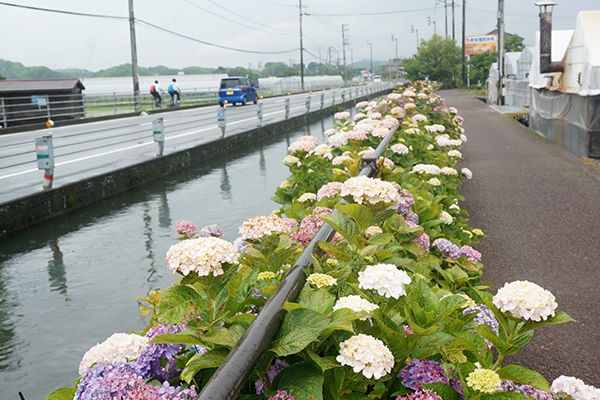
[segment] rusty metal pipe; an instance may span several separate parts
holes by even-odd
[[[564,72],[564,61],[552,62],[551,58],[552,50],[552,12],[548,11],[544,11],[539,13],[540,21],[540,73],[560,72]]]

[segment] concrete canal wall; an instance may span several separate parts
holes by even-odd
[[[302,127],[308,123],[317,121],[326,116],[353,106],[358,102],[368,100],[390,93],[392,89],[385,90],[373,93],[305,114],[256,128],[181,151],[170,154],[81,181],[44,191],[0,205],[0,237],[31,226],[38,223],[139,186],[162,178],[170,174],[207,161],[252,143]]]

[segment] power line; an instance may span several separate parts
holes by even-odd
[[[137,22],[144,24],[148,26],[167,33],[199,43],[219,48],[235,51],[246,53],[257,54],[284,54],[294,52],[300,50],[297,48],[292,50],[282,51],[268,52],[247,50],[229,47],[216,44],[193,38],[189,36],[181,34],[153,24],[140,19],[136,19],[136,23]]]
[[[129,19],[128,17],[112,16],[108,15],[104,15],[84,13],[68,11],[44,8],[29,6],[14,4],[12,3],[0,2],[0,5],[4,5],[14,7],[34,10],[39,11],[43,11],[57,13],[72,15],[81,16],[92,17],[113,19],[120,20],[124,20],[128,21]]]
[[[279,31],[275,34],[280,34],[285,33],[289,35],[291,34],[295,35],[295,32],[290,31],[286,30],[282,30],[277,28],[265,27],[264,24],[262,23],[251,20],[228,9],[222,6],[217,3],[210,0],[206,0],[213,4],[232,14],[250,22],[264,27],[264,28]],[[214,15],[227,20],[227,18],[206,9],[201,7],[194,3],[188,0],[182,0],[185,2],[196,7]],[[262,31],[262,29],[258,29],[254,27],[252,27],[236,22],[236,23],[251,29]],[[269,33],[274,33],[273,31]]]
[[[353,16],[376,15],[398,14],[405,13],[416,12],[434,9],[436,7],[430,7],[428,8],[419,9],[411,10],[390,11],[380,12],[364,13],[352,14],[311,14],[307,13],[304,15],[313,16],[315,15],[320,16]]]
[[[253,54],[284,54],[294,52],[298,50],[297,48],[292,50],[267,52],[261,51],[255,51],[235,48],[216,44],[198,39],[169,30],[137,18],[134,21],[173,35],[179,37],[210,46],[224,49],[234,51]],[[128,21],[131,19],[127,17],[112,16],[96,14],[83,13],[60,10],[35,7],[14,4],[12,3],[0,2],[0,5],[12,6],[13,7],[30,9],[34,10],[80,16],[100,18],[105,18]]]

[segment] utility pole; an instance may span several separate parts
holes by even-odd
[[[417,45],[417,49],[419,46],[419,40],[418,33],[418,29],[415,29],[413,24],[412,26],[411,24],[411,33],[415,33],[416,31]]]
[[[392,35],[391,38],[391,40],[396,42],[396,51],[395,53],[396,57],[394,58],[398,59],[398,38],[394,38],[394,35]]]
[[[462,58],[461,79],[461,83],[464,87],[465,83],[465,56],[466,52],[465,47],[465,29],[466,25],[465,16],[466,0],[461,0],[463,1],[462,8]]]
[[[451,4],[452,8],[452,39],[455,40],[455,15],[454,11],[455,7],[455,3],[454,0],[452,0]]]
[[[437,33],[436,30],[436,22],[437,21],[433,20],[434,30],[434,35],[438,34]],[[431,25],[432,23],[431,17],[432,16],[428,15],[428,25]]]
[[[343,53],[344,73],[344,82],[346,85],[347,81],[346,58],[345,47],[347,44],[348,46],[347,38],[346,40],[345,32],[348,26],[348,24],[342,24],[342,28],[343,48]]]
[[[132,62],[133,87],[134,91],[135,110],[137,114],[141,111],[140,94],[140,90],[138,73],[137,54],[136,45],[135,26],[135,22],[133,6],[133,0],[129,0],[129,9],[130,31],[131,52]]]
[[[504,39],[504,0],[498,0],[498,67],[499,71],[498,94],[498,105],[504,105]]]
[[[445,14],[445,38],[448,38],[448,23],[447,6],[447,0],[444,0]]]
[[[303,52],[303,45],[302,24],[302,0],[299,0],[299,16],[300,38],[300,65],[301,87],[301,91],[304,91],[304,73]]]

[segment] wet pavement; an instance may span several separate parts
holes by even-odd
[[[576,322],[538,328],[530,343],[516,354],[507,358],[503,364],[516,363],[537,371],[550,381],[561,375],[574,376],[593,386],[600,387],[600,270],[600,169],[596,161],[582,160],[553,144],[526,127],[494,110],[468,93],[451,90],[439,92],[449,106],[456,107],[465,121],[464,126],[468,141],[461,150],[464,157],[460,167],[468,167],[473,173],[473,179],[465,182],[460,193],[467,199],[460,205],[470,213],[470,226],[483,230],[487,237],[476,246],[482,254],[482,261],[485,266],[483,280],[491,282],[497,290],[507,282],[522,280],[531,281],[552,292],[560,310],[567,312]]]

